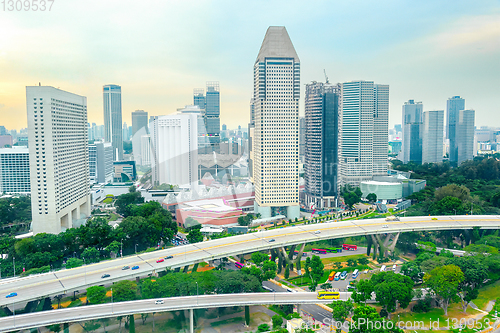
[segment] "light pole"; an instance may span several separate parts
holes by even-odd
[[[197,306],[198,304],[198,298],[199,294],[198,287],[198,283],[196,280],[195,282],[197,286]]]
[[[135,244],[135,253],[137,256],[137,248],[136,248],[138,244]]]
[[[13,272],[15,278],[15,258],[13,255]]]
[[[121,241],[121,256],[123,259],[123,242],[122,244],[123,240],[122,238]]]
[[[113,312],[113,295],[112,286],[111,289],[111,294],[112,308],[112,314]]]

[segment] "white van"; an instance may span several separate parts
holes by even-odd
[[[394,271],[395,273],[397,266],[395,263],[392,267],[392,271]]]
[[[386,265],[382,265],[381,269],[380,267],[380,272],[384,272],[386,268]]]

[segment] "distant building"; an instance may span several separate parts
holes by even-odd
[[[122,115],[121,92],[121,87],[117,85],[105,85],[103,88],[103,100],[104,122],[104,138],[106,142],[111,142],[113,147],[113,160],[118,161],[123,160],[123,140]]]
[[[89,184],[93,184],[97,183],[97,149],[96,145],[92,144],[89,144],[88,148],[88,152],[89,172]]]
[[[459,111],[465,109],[465,100],[459,96],[454,96],[447,100],[447,138],[449,139],[450,151],[449,158],[450,156],[450,162],[458,163],[458,145],[457,138],[458,140],[457,130],[459,119]]]
[[[113,163],[114,173],[113,178],[113,182],[123,183],[130,182],[137,180],[136,164],[135,161],[115,161]]]
[[[220,137],[221,133],[220,126],[220,93],[219,82],[214,81],[212,82],[207,82],[206,95],[204,95],[204,89],[194,89],[193,96],[193,104],[199,106],[201,112],[204,120],[204,125],[206,134],[205,135],[208,142],[207,146],[205,142],[200,142],[200,153],[205,154],[211,153],[213,151],[218,152],[219,150]]]
[[[91,184],[100,183],[105,183],[105,184],[113,182],[113,151],[112,144],[107,142],[96,142],[89,146],[89,179]]]
[[[475,110],[460,110],[458,114],[458,118],[456,130],[456,141],[457,161],[458,166],[465,161],[473,159],[474,155],[474,139],[475,117]]]
[[[7,135],[0,135],[0,148],[2,148],[8,145],[8,146],[12,147],[13,145],[13,137],[9,134]]]
[[[304,117],[299,117],[299,157],[301,162],[304,163],[305,157],[306,134],[306,118]]]
[[[148,126],[148,113],[143,110],[137,110],[131,113],[132,117],[132,136],[134,136],[139,130],[144,129],[147,134]]]
[[[32,219],[33,234],[50,233],[56,234],[68,228],[81,225],[90,214],[87,122],[87,98],[49,86],[30,86],[26,89],[30,168]]]
[[[149,134],[147,135],[142,135],[141,138],[141,165],[146,166],[151,166],[151,153],[152,155],[151,138]]]
[[[423,133],[422,156],[422,163],[438,163],[443,161],[443,144],[444,122],[444,110],[438,111],[425,111],[423,115]]]
[[[2,148],[0,150],[0,193],[15,194],[15,193],[24,194],[28,194],[31,192],[30,183],[30,174],[29,151],[27,147],[20,146],[22,147]]]
[[[423,104],[420,102],[415,103],[414,100],[410,100],[404,104],[402,108],[402,113],[403,117],[402,122],[403,141],[402,146],[402,159],[403,163],[407,163],[411,161],[418,163],[422,163],[422,140],[423,130],[422,126],[423,122]]]
[[[414,179],[409,179],[401,174],[391,176],[374,176],[372,180],[361,182],[360,187],[364,198],[371,193],[375,193],[377,196],[377,200],[397,200],[408,196],[425,188],[426,184],[426,180]]]

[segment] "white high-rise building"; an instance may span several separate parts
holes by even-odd
[[[340,180],[341,184],[359,185],[361,181],[371,180],[374,175],[387,175],[388,151],[388,115],[389,85],[376,85],[371,81],[354,81],[341,84],[340,112],[341,116],[340,124],[341,140],[339,152],[340,156]]]
[[[29,148],[22,146],[14,146],[11,148],[0,148],[0,193],[17,194],[28,194],[31,192],[30,183],[29,152]]]
[[[151,142],[153,146],[154,155],[151,162],[152,166],[153,183],[158,185],[163,184],[177,185],[185,187],[189,186],[193,190],[197,189],[198,183],[197,173],[198,163],[198,118],[196,113],[178,113],[176,114],[161,116],[155,116],[150,124]]]
[[[255,187],[255,212],[260,213],[263,218],[278,214],[286,214],[289,219],[299,217],[299,109],[300,87],[300,61],[285,27],[270,26],[267,31],[259,53],[254,65],[254,82],[253,105],[255,124],[252,141],[253,163],[252,174]]]
[[[32,219],[33,234],[46,232],[55,234],[82,223],[90,214],[89,178],[87,124],[87,104],[86,97],[81,96],[48,86],[28,86],[26,90],[30,168]]]
[[[474,143],[475,121],[475,110],[458,110],[458,115],[456,131],[457,152],[458,156],[457,164],[459,165],[465,161],[473,159],[474,155]]]
[[[151,166],[151,153],[152,155],[151,149],[152,151],[150,135],[148,134],[146,135],[142,135],[141,138],[141,152],[142,156],[141,157],[142,162],[141,160],[143,166]]]
[[[423,114],[423,130],[422,159],[422,163],[438,163],[443,161],[443,148],[444,126],[444,110],[437,110],[435,111],[425,111]]]

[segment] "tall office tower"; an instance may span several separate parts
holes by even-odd
[[[11,148],[4,148],[0,149],[0,193],[17,194],[29,194],[31,191],[30,183],[29,150],[27,147],[21,146],[15,146]]]
[[[87,109],[86,97],[47,86],[28,86],[26,90],[30,168],[32,219],[32,228],[34,234],[46,232],[55,234],[84,222],[86,217],[90,215],[89,175],[88,166]]]
[[[144,134],[141,135],[147,134],[148,130],[148,113],[143,110],[137,110],[131,113],[132,117],[132,136],[134,136],[139,130],[144,129]]]
[[[105,85],[103,88],[103,99],[104,121],[104,138],[106,142],[111,142],[113,147],[114,155],[114,160],[118,161],[123,160],[123,140],[122,117],[121,91],[121,87],[117,85]]]
[[[388,133],[388,111],[389,89],[388,85],[377,85],[370,81],[354,81],[341,84],[340,112],[341,116],[340,127],[341,136],[340,153],[340,182],[344,184],[359,185],[361,181],[371,180],[374,175],[387,175]]]
[[[123,141],[127,141],[129,140],[128,131],[128,127],[126,123],[126,122],[123,123],[122,132],[122,137]]]
[[[198,165],[198,134],[197,130],[198,118],[196,114],[192,113],[178,113],[170,115],[153,117],[153,123],[150,123],[151,138],[154,154],[152,157],[152,166],[153,184],[167,184],[185,186],[190,186],[191,190],[196,190],[198,185],[197,171]]]
[[[96,152],[96,183],[103,183],[105,184],[113,182],[113,148],[111,143],[107,142],[95,142]]]
[[[387,175],[388,167],[388,126],[389,104],[389,85],[374,84],[374,110],[373,119],[374,123],[373,128],[373,175]]]
[[[89,144],[88,148],[88,152],[89,172],[89,184],[93,184],[97,183],[97,148],[95,144]]]
[[[87,123],[87,132],[88,140],[90,141],[94,141],[95,139],[94,134],[92,130],[92,128],[90,124],[91,123]]]
[[[197,88],[193,90],[193,105],[198,105],[200,109],[202,109],[204,110],[206,105],[206,101],[204,93],[204,89],[200,88]]]
[[[458,115],[456,130],[456,141],[457,161],[458,166],[465,161],[473,159],[474,153],[474,141],[475,119],[475,110],[459,110]]]
[[[141,136],[141,145],[142,161],[142,165],[145,166],[151,166],[151,159],[152,151],[150,135],[149,134]]]
[[[252,148],[254,157],[253,164],[253,180],[255,188],[255,212],[260,214],[264,218],[279,214],[286,214],[289,219],[299,217],[299,131],[300,65],[300,61],[285,27],[271,26],[267,31],[254,66],[254,91],[253,100],[255,115],[255,124]]]
[[[338,159],[338,120],[339,116],[338,107],[340,88],[338,85],[334,85],[327,83],[313,82],[306,85],[305,98],[305,160],[304,164],[305,174],[305,203],[307,207],[313,206],[318,208],[331,207],[335,207],[338,187],[337,171]]]
[[[447,132],[446,136],[449,140],[450,154],[449,153],[450,162],[458,162],[458,150],[457,135],[456,131],[457,129],[458,117],[459,111],[465,109],[465,100],[458,96],[454,96],[447,100]]]
[[[437,111],[425,111],[423,114],[423,126],[422,135],[423,139],[422,150],[422,163],[437,163],[442,162],[443,158],[444,117],[444,110],[439,110]]]
[[[407,163],[413,161],[418,163],[422,163],[422,139],[423,131],[422,127],[423,121],[423,104],[420,102],[415,103],[414,100],[410,100],[404,104],[402,108],[402,129],[403,133],[402,154],[402,159],[403,163]]]
[[[207,133],[205,124],[204,111],[197,105],[187,105],[183,108],[178,108],[177,111],[178,113],[195,114],[197,118],[198,152],[201,153],[206,153],[205,147],[210,146],[210,142]],[[210,154],[212,151],[210,148]]]
[[[248,157],[249,155],[248,164],[248,173],[250,182],[254,183],[253,176],[253,169],[254,157],[253,142],[255,127],[255,102],[254,98],[251,98],[250,103],[250,121],[248,125]]]
[[[306,118],[304,117],[299,117],[299,156],[301,163],[304,163],[305,155],[306,132]]]
[[[206,129],[212,150],[218,152],[218,147],[220,143],[220,95],[219,82],[213,81],[215,82],[207,82],[206,97],[205,115]]]

